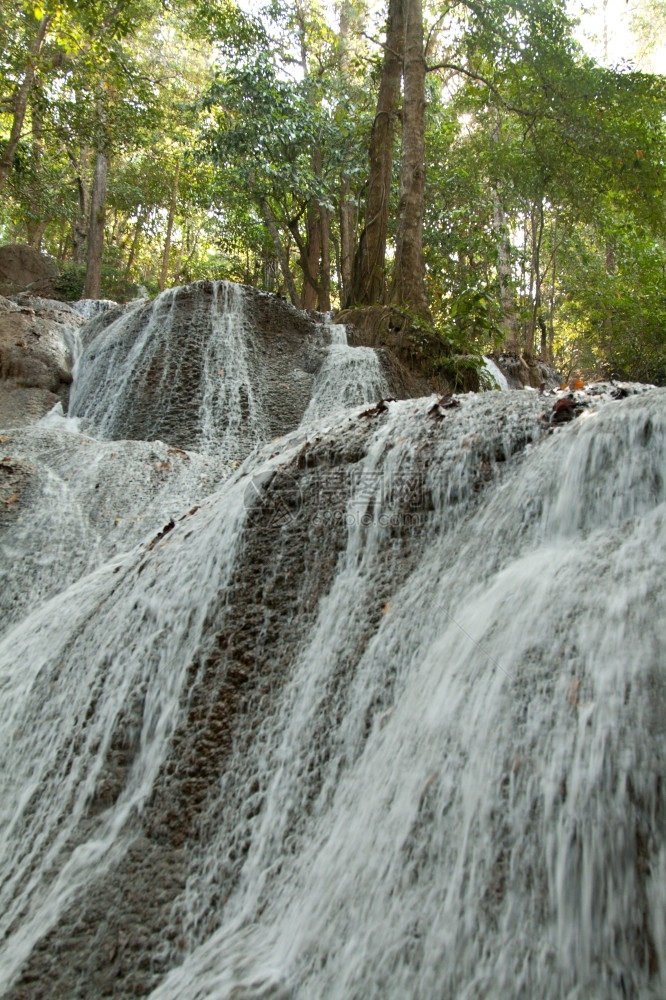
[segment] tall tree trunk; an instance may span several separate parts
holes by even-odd
[[[558,252],[558,226],[559,218],[557,209],[556,208],[553,226],[553,246],[551,264],[551,275],[549,292],[548,311],[548,325],[546,339],[545,349],[542,353],[545,360],[552,364],[553,360],[554,326],[556,287],[557,264]]]
[[[324,205],[320,205],[321,251],[320,286],[318,301],[318,309],[322,312],[328,312],[331,308],[330,290],[331,278],[330,232],[331,228],[330,212]]]
[[[390,297],[392,304],[405,307],[427,322],[431,322],[425,283],[425,270],[423,252],[423,227],[425,180],[425,86],[426,68],[424,52],[422,0],[404,0],[404,88],[400,195],[394,271]]]
[[[351,197],[351,184],[348,176],[342,175],[340,189],[340,240],[339,263],[340,301],[342,305],[349,305],[352,300],[356,220],[357,216],[356,206]]]
[[[142,208],[137,217],[134,229],[132,242],[124,273],[125,279],[128,281],[131,275],[131,270],[135,259],[144,225],[146,220],[147,211]]]
[[[41,176],[43,148],[43,124],[40,101],[39,88],[36,82],[32,89],[30,97],[32,142],[30,172],[30,180],[27,188],[28,216],[26,226],[28,244],[38,250],[41,248],[41,241],[48,223],[43,217],[44,213],[41,194],[42,190],[42,180]]]
[[[339,248],[336,246],[336,260],[338,276],[340,303],[344,306],[349,305],[352,300],[355,242],[358,211],[356,202],[352,195],[351,180],[343,170],[340,180],[339,223],[340,233]],[[350,69],[349,65],[350,61],[349,42],[353,20],[357,22],[356,28],[359,35],[362,27],[358,12],[354,10],[350,0],[342,0],[340,8],[337,57],[340,75],[344,79]]]
[[[520,336],[513,282],[510,247],[503,204],[499,192],[492,187],[493,211],[493,226],[497,242],[497,268],[500,298],[501,326],[503,337],[502,349],[515,354],[520,354]],[[499,145],[501,138],[502,123],[499,114],[492,130],[491,137],[494,144]]]
[[[351,301],[345,303],[374,304],[383,301],[385,292],[385,263],[395,128],[402,73],[404,42],[403,0],[389,0],[386,39],[376,112],[371,135],[369,157],[369,176],[365,212],[365,222],[355,254]]]
[[[90,150],[84,146],[81,150],[78,160],[71,150],[67,149],[67,154],[76,171],[76,178],[78,201],[78,211],[72,227],[73,258],[75,263],[81,265],[85,262],[85,252],[88,234],[88,227],[90,215],[90,191],[86,176],[89,168]]]
[[[166,235],[160,276],[158,284],[158,289],[160,292],[164,290],[167,278],[173,226],[177,201],[179,178],[181,166],[179,159],[176,164],[170,202]]]
[[[501,327],[503,334],[503,350],[514,353],[520,353],[520,336],[513,287],[510,248],[503,206],[496,191],[493,191],[493,215],[495,232],[498,240],[497,259],[498,278],[500,295]]]
[[[0,190],[5,186],[13,165],[16,149],[20,140],[31,90],[35,79],[36,64],[40,54],[48,28],[52,20],[52,15],[46,15],[39,22],[36,33],[30,44],[28,60],[23,79],[15,92],[13,99],[13,119],[9,139],[0,158]]]
[[[330,256],[330,212],[321,202],[315,201],[308,210],[308,236],[305,254],[301,253],[304,275],[302,302],[302,309],[315,309],[325,312],[330,310],[331,261]],[[321,146],[316,146],[313,153],[313,170],[316,177],[321,180],[323,173],[323,158]],[[297,225],[291,228],[298,243],[298,230]]]
[[[262,214],[273,243],[277,258],[278,258],[285,282],[292,304],[299,308],[301,307],[301,303],[289,265],[287,255],[281,241],[275,217],[266,198],[260,195],[259,203]]]
[[[104,151],[98,150],[96,156],[91,202],[90,220],[88,236],[86,278],[82,297],[89,299],[99,299],[101,292],[101,273],[103,248],[108,165],[108,158]]]
[[[541,248],[544,224],[543,201],[533,203],[531,215],[531,227],[532,241],[530,287],[531,309],[523,351],[526,357],[533,357],[535,352],[536,330],[537,326],[541,327],[541,289],[542,279],[540,270],[541,266]]]
[[[303,279],[301,303],[303,309],[316,309],[318,300],[319,288],[316,278],[319,271],[321,252],[321,222],[318,203],[313,203],[308,207],[307,218],[307,238],[305,250],[306,266],[303,267]]]

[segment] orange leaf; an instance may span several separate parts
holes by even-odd
[[[574,708],[578,708],[579,702],[580,678],[573,678],[569,691],[568,698],[569,702]]]
[[[12,496],[5,500],[5,504],[8,506],[13,504],[18,501],[19,495],[16,491]]]
[[[584,388],[584,384],[583,380],[579,378],[576,378],[571,381],[570,388],[573,390],[579,390]]]

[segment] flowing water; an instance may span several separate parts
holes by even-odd
[[[297,345],[279,329],[279,318],[261,330],[256,318],[257,295],[250,300],[244,287],[226,282],[201,283],[164,292],[153,302],[137,302],[111,312],[103,311],[84,333],[84,347],[68,410],[98,437],[151,439],[157,437],[170,443],[235,460],[245,457],[254,446],[296,427],[306,413],[306,421],[357,403],[376,402],[388,389],[375,350],[347,347],[345,327],[327,322],[319,326],[313,323],[297,337]],[[283,322],[289,322],[291,307],[281,304]]]
[[[506,377],[494,360],[491,357],[483,356],[484,366],[486,370],[500,390],[507,391],[509,388],[508,382]]]
[[[365,416],[360,407],[303,423],[285,438],[262,445],[200,504],[99,566],[22,619],[0,641],[1,864],[0,905],[0,988],[11,1000],[149,996],[155,1000],[468,1000],[661,998],[666,994],[666,835],[662,779],[666,748],[666,604],[662,579],[666,550],[666,390],[650,390],[618,400],[600,396],[570,425],[550,425],[548,398],[519,392],[462,396],[446,411],[429,399],[396,402]],[[333,335],[313,399],[339,346]],[[359,378],[344,361],[339,386]],[[213,394],[202,409],[213,414],[220,399]]]
[[[358,404],[375,403],[389,394],[388,384],[375,349],[365,347],[349,347],[347,341],[346,326],[338,324],[326,324],[325,329],[330,339],[325,359],[316,377],[312,397],[303,417],[302,424],[306,425],[317,419]]]

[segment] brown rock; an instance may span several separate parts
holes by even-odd
[[[60,400],[66,405],[73,361],[67,341],[67,333],[83,324],[83,319],[69,310],[62,310],[55,301],[52,308],[45,308],[42,300],[27,300],[26,304],[19,305],[0,296],[0,427],[14,427],[32,423],[39,419]]]
[[[55,262],[28,245],[10,244],[0,247],[0,294],[5,296],[27,291],[42,295],[52,295],[55,290],[54,283],[59,275],[59,270]]]

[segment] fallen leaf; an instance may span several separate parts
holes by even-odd
[[[439,399],[439,406],[445,409],[450,409],[456,407],[460,405],[460,401],[451,393],[447,393]]]
[[[386,603],[382,609],[381,612],[382,615],[386,615],[391,609],[391,604],[390,600],[386,602]]]
[[[186,514],[182,515],[179,519],[179,521],[183,521],[186,517],[191,516],[197,512],[200,508],[200,506],[195,506]]]
[[[172,454],[178,455],[182,457],[187,460],[189,460],[189,456],[185,450],[179,448],[169,447],[167,453]]]
[[[571,381],[570,386],[571,390],[579,390],[584,388],[584,382],[581,378],[576,378]]]
[[[171,464],[167,460],[162,462],[154,463],[153,467],[155,471],[171,471]]]
[[[147,550],[152,550],[156,544],[168,534],[175,527],[175,523],[172,519],[152,540],[147,546]]]
[[[367,409],[358,415],[361,418],[374,417],[388,410],[388,403],[396,400],[392,398],[387,398],[386,400],[381,400],[373,407]]]
[[[12,496],[5,500],[5,504],[8,506],[13,504],[16,503],[19,498],[19,496],[18,492],[17,492],[12,495]]]
[[[579,700],[580,678],[573,678],[568,695],[568,699],[570,703],[574,708],[578,708],[579,704]]]

